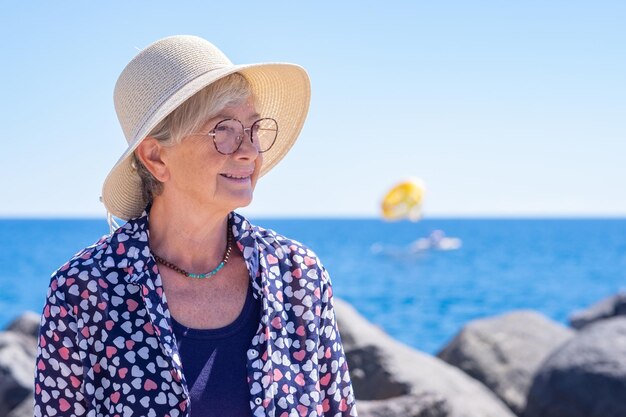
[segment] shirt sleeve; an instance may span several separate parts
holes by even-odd
[[[336,321],[333,300],[332,284],[328,273],[325,268],[321,265],[321,301],[320,324],[320,341],[318,350],[319,376],[323,413],[324,417],[338,417],[357,416],[355,400],[347,362]]]
[[[82,389],[83,377],[83,368],[77,344],[77,322],[73,310],[67,306],[65,287],[58,282],[65,282],[65,278],[54,275],[51,281],[41,319],[36,362],[35,381],[35,406],[34,413],[35,417],[55,415],[72,416],[81,416],[86,413],[85,400]]]

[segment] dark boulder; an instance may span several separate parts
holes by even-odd
[[[33,392],[35,364],[35,357],[30,355],[27,349],[24,348],[25,339],[23,335],[16,333],[8,331],[0,333],[0,416],[8,415],[10,411],[32,396]]]
[[[523,413],[526,405],[526,398],[535,373],[539,366],[553,350],[575,335],[573,331],[534,311],[516,311],[499,316],[476,320],[467,324],[461,331],[437,356],[460,369],[483,383],[493,391],[517,414]]]
[[[449,417],[451,412],[449,405],[441,395],[425,392],[424,393],[415,395],[404,395],[392,400],[376,400],[368,401],[362,400],[357,402],[357,407],[360,417]]]
[[[609,318],[584,327],[576,336],[559,348],[547,359],[536,374],[528,397],[525,417],[626,417],[626,317]]]
[[[414,349],[393,339],[378,327],[367,321],[353,307],[339,299],[335,298],[335,305],[339,329],[341,334],[357,401],[357,407],[360,417],[371,417],[375,416],[398,417],[415,416],[426,417],[515,417],[506,405],[481,383],[454,367],[437,358]]]
[[[597,321],[618,316],[626,316],[626,292],[622,292],[613,296],[603,299],[583,310],[577,311],[571,314],[569,320],[572,327],[576,329],[581,329],[587,325]]]
[[[34,400],[33,394],[35,363],[37,347],[37,340],[40,323],[40,316],[32,312],[25,312],[8,325],[6,331],[0,333],[0,416],[17,417],[32,416]]]
[[[7,326],[6,330],[32,337],[36,340],[39,331],[40,325],[41,316],[38,314],[30,311],[22,314],[16,319]]]
[[[16,407],[9,412],[5,417],[32,417],[34,414],[34,398],[31,394],[31,396],[23,401]]]

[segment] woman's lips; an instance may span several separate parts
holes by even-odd
[[[251,178],[251,174],[236,175],[234,174],[219,174],[223,177],[230,181],[240,183],[245,183],[249,182]]]

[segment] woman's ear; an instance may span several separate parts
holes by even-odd
[[[163,147],[159,141],[153,137],[148,136],[139,144],[135,151],[135,155],[151,174],[160,182],[165,182],[170,178],[169,170],[162,157],[163,155]]]

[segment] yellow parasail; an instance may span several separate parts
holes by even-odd
[[[419,178],[410,178],[394,186],[385,196],[382,202],[382,214],[384,219],[391,220],[398,220],[407,218],[412,221],[418,221],[422,215],[422,202],[425,191],[424,183]]]

